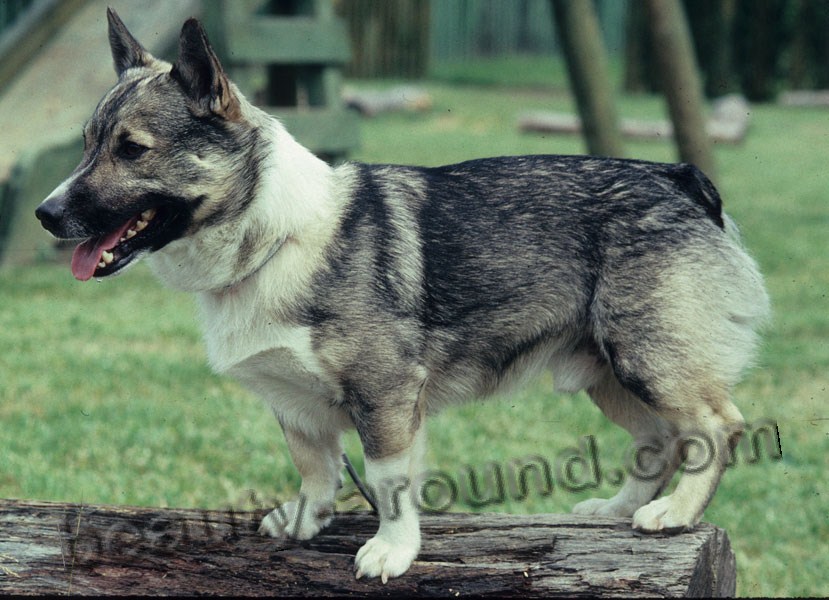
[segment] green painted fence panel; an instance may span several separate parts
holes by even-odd
[[[450,62],[500,54],[553,54],[559,51],[549,0],[433,0],[431,6],[431,56],[433,63]],[[596,6],[606,47],[612,53],[621,51],[624,43],[625,17],[629,0],[596,0]]]
[[[291,17],[290,20],[261,16],[242,24],[228,24],[228,33],[227,42],[229,54],[235,62],[272,62],[298,64],[346,64],[350,55],[350,48],[344,24],[339,21],[329,21],[316,19],[309,17]]]

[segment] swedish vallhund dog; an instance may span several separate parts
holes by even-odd
[[[119,80],[84,126],[85,149],[79,167],[37,208],[36,215],[54,237],[80,240],[71,260],[77,280],[112,276],[146,255],[153,271],[167,286],[196,293],[210,364],[215,371],[231,375],[265,399],[276,414],[301,477],[300,499],[268,514],[259,530],[268,535],[310,539],[331,521],[343,464],[340,434],[355,427],[365,452],[365,477],[379,508],[379,530],[355,555],[356,575],[386,579],[404,574],[419,553],[418,485],[426,416],[450,404],[491,394],[542,369],[551,369],[558,390],[586,390],[606,416],[632,434],[640,467],[654,476],[628,478],[615,497],[578,503],[575,513],[630,518],[636,530],[678,532],[694,527],[712,496],[744,422],[729,396],[748,364],[770,305],[757,266],[747,255],[712,183],[694,166],[575,156],[526,156],[483,159],[435,168],[347,163],[332,168],[296,142],[277,120],[250,104],[227,77],[197,20],[184,23],[177,62],[171,65],[150,55],[110,10],[109,39]],[[678,469],[682,473],[673,493],[658,497]]]

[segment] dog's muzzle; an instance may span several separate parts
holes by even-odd
[[[64,216],[64,205],[62,197],[54,197],[46,200],[37,207],[35,214],[45,229],[57,237],[60,237],[61,226]]]

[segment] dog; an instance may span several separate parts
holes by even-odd
[[[250,104],[229,80],[198,21],[184,23],[174,65],[151,56],[112,10],[108,11],[109,39],[118,80],[84,127],[85,149],[79,167],[36,209],[36,216],[56,238],[81,240],[71,259],[76,279],[109,278],[145,256],[163,284],[196,294],[210,366],[237,379],[272,406],[302,480],[299,499],[264,517],[261,532],[309,540],[331,521],[343,466],[341,433],[355,427],[365,452],[365,478],[378,504],[379,528],[354,557],[356,576],[391,578],[406,573],[420,551],[417,484],[425,446],[425,418],[446,405],[492,394],[549,368],[559,391],[585,390],[606,416],[632,434],[638,466],[652,476],[630,477],[612,499],[590,499],[575,506],[575,513],[632,518],[632,528],[646,532],[678,532],[695,527],[712,496],[744,423],[730,393],[752,361],[759,333],[770,309],[762,278],[711,182],[695,166],[582,156],[524,156],[481,159],[436,168],[347,162],[333,168],[296,142],[277,120]],[[674,492],[659,498],[677,470],[683,471]]]

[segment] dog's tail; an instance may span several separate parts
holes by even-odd
[[[722,207],[722,200],[719,193],[714,185],[706,175],[698,168],[691,164],[684,163],[679,165],[672,171],[671,177],[678,187],[704,209],[713,222],[722,229],[726,229]]]

